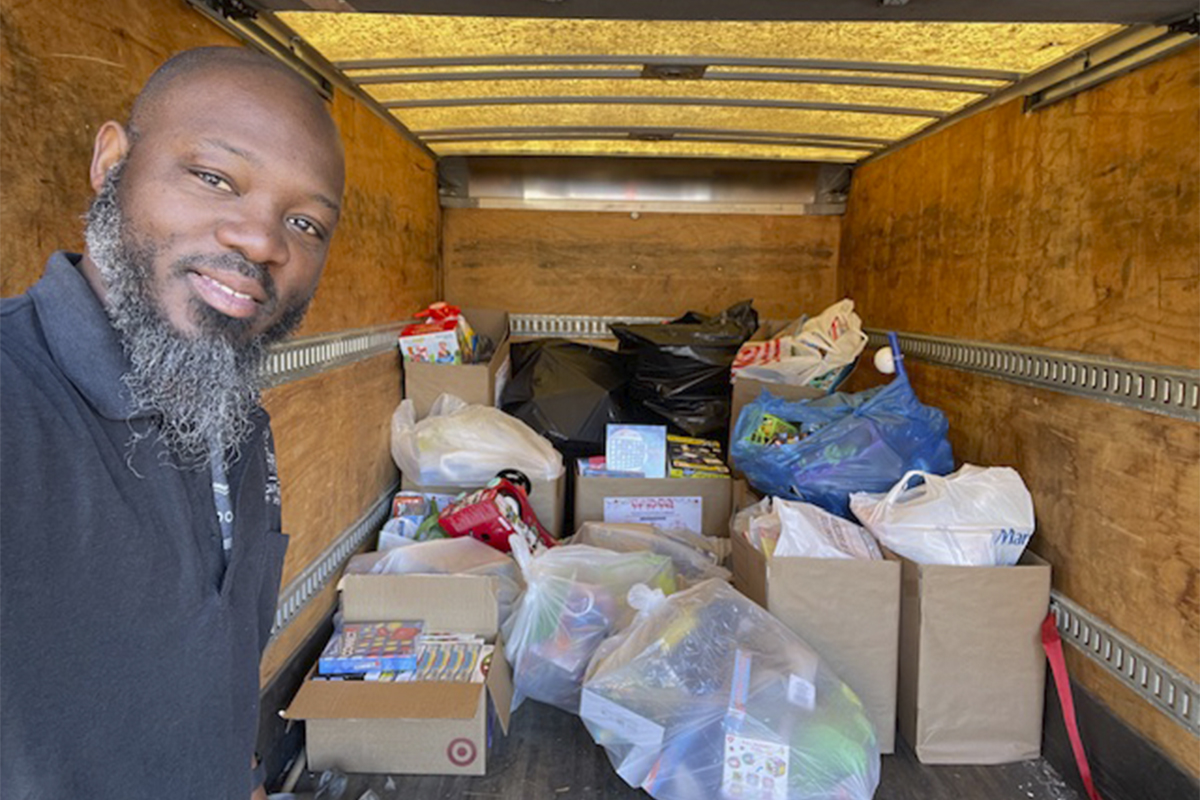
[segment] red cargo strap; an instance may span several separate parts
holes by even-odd
[[[1064,722],[1071,744],[1078,770],[1087,794],[1090,800],[1101,800],[1100,796],[1095,788],[1090,768],[1078,729],[1075,709],[1060,637],[1057,628],[1056,618],[1051,611],[1043,621],[1041,629],[1041,640],[1052,670],[1058,697],[1062,708]]]

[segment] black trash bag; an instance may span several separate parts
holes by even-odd
[[[696,436],[718,432],[729,425],[731,391],[730,368],[740,347],[757,329],[758,317],[750,299],[737,303],[714,317],[691,312],[667,324],[614,324],[609,327],[620,342],[620,351],[633,354],[635,365],[629,398],[689,435]]]
[[[628,355],[602,348],[559,339],[543,339],[511,345],[512,374],[501,395],[501,409],[522,420],[566,455],[585,455],[604,451],[606,423],[629,421],[627,391],[632,375],[632,361]]]

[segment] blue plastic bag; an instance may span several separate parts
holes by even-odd
[[[852,520],[847,499],[853,491],[886,492],[910,469],[945,474],[954,470],[953,454],[947,437],[948,423],[941,410],[921,403],[911,388],[897,344],[893,339],[897,375],[888,385],[853,394],[836,393],[819,399],[790,401],[762,392],[758,399],[744,407],[736,423],[731,451],[732,461],[756,490],[765,494],[812,503]],[[772,437],[772,422],[778,435]]]

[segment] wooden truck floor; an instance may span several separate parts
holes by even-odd
[[[593,742],[579,718],[545,704],[528,701],[513,715],[508,737],[498,737],[489,756],[487,776],[427,776],[350,775],[344,793],[320,800],[359,800],[369,788],[382,800],[599,800],[646,799],[650,795],[626,785],[614,772],[603,749]],[[874,800],[1082,800],[1044,759],[997,766],[930,766],[920,764],[910,749],[898,737],[896,754],[883,756],[881,781]],[[312,797],[321,775],[304,772],[295,788],[298,798]]]

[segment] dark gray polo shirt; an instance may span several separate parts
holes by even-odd
[[[280,532],[279,489],[267,416],[261,409],[254,414],[255,431],[228,472],[234,515],[233,555],[225,568],[209,468],[181,469],[156,440],[155,419],[135,414],[122,390],[128,360],[99,302],[75,265],[80,257],[56,253],[38,284],[25,295],[0,301],[0,795],[7,800],[160,800],[167,797],[247,800],[253,787],[250,766],[258,716],[258,664],[273,618],[286,540]],[[131,446],[134,434],[149,434]]]

